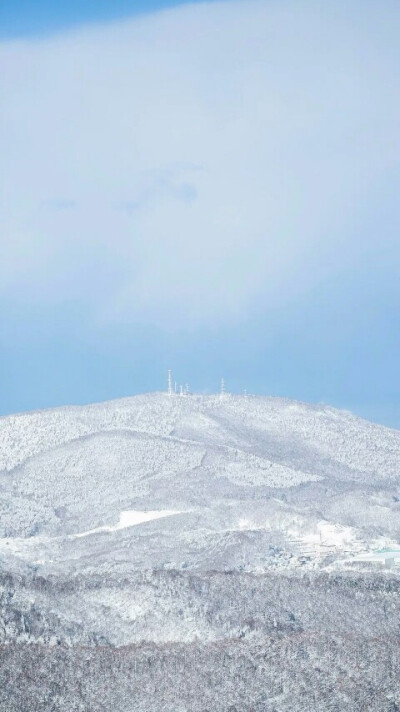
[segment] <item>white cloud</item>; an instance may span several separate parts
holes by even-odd
[[[184,7],[143,18],[83,30],[43,40],[5,43],[0,47],[1,64],[5,68],[0,90],[5,99],[1,151],[6,174],[3,212],[6,231],[0,246],[0,276],[2,293],[40,301],[77,299],[93,310],[96,319],[130,319],[181,325],[241,318],[253,310],[295,299],[326,275],[333,274],[340,260],[354,265],[369,245],[384,241],[386,236],[359,233],[371,197],[400,157],[398,134],[400,103],[396,91],[400,63],[395,29],[400,13],[398,4],[357,1],[349,3],[248,1]]]

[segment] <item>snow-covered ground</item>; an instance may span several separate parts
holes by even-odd
[[[179,511],[143,511],[129,510],[121,512],[119,522],[117,525],[100,527],[84,532],[72,535],[70,536],[78,538],[89,536],[101,532],[109,532],[116,531],[138,525],[147,522],[180,513]]]

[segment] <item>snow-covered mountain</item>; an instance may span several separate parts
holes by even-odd
[[[48,552],[45,562],[79,560],[79,551],[89,543],[80,536],[95,529],[89,540],[94,565],[97,541],[107,539],[111,549],[126,540],[139,539],[132,553],[132,566],[145,533],[148,540],[139,560],[157,566],[169,564],[167,548],[176,565],[224,567],[233,565],[236,552],[240,560],[244,532],[256,532],[261,545],[245,555],[245,567],[271,565],[266,544],[269,539],[285,544],[285,554],[309,552],[314,560],[328,550],[338,558],[382,544],[393,545],[400,537],[400,433],[356,418],[347,412],[274,398],[227,396],[172,396],[152,394],[81,407],[69,407],[0,418],[0,480],[2,503],[0,529],[2,551],[29,551],[29,560],[39,546]],[[122,512],[131,511],[173,511],[177,513],[135,526],[118,527]],[[169,542],[159,543],[166,533]],[[213,543],[213,555],[206,540]]]
[[[317,636],[328,640],[337,635],[366,636],[389,641],[399,635],[400,493],[400,432],[382,427],[330,407],[265,397],[174,395],[155,393],[81,407],[67,407],[0,418],[0,493],[1,639],[15,650],[19,661],[26,646],[66,646],[79,669],[81,647],[128,646],[138,665],[138,644],[171,646],[182,645],[184,659],[193,654],[193,645],[227,645],[234,660],[233,641],[266,649],[278,637],[294,644],[294,636]],[[131,708],[116,694],[111,707],[121,711],[171,709],[138,700]],[[293,710],[284,696],[276,709],[256,693],[257,710]],[[0,694],[0,709],[22,710],[25,697],[5,708]],[[215,690],[213,710],[229,709],[218,696]],[[74,705],[72,696],[65,708],[60,700],[54,709],[87,709]],[[345,700],[342,709],[356,710],[351,692]],[[244,699],[231,689],[231,699],[245,710]],[[259,652],[245,648],[252,666]],[[205,709],[192,701],[178,709]],[[44,667],[58,665],[44,652]],[[103,709],[88,696],[87,708]],[[371,680],[382,674],[374,668]],[[328,709],[322,700],[316,710]],[[119,689],[128,683],[119,678]]]

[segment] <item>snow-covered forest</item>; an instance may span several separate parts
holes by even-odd
[[[394,712],[400,708],[400,545],[400,433],[362,420],[345,411],[281,399],[230,395],[202,396],[157,393],[99,404],[28,413],[0,419],[1,466],[0,571],[0,709],[12,712],[31,710],[79,710],[216,712],[359,711]]]

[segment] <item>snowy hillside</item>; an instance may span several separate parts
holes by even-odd
[[[56,643],[67,648],[71,666],[80,673],[85,645],[100,650],[123,646],[134,670],[142,665],[142,643],[150,644],[155,671],[145,683],[157,689],[184,661],[190,660],[191,675],[206,646],[211,646],[204,662],[204,675],[209,675],[207,660],[215,660],[216,644],[232,662],[232,681],[244,660],[259,672],[259,653],[283,641],[300,656],[298,645],[330,671],[332,686],[341,672],[330,664],[326,641],[338,636],[349,636],[353,642],[340,665],[357,665],[357,643],[386,640],[387,652],[398,650],[400,549],[400,432],[369,423],[340,410],[274,398],[234,396],[181,396],[156,393],[82,407],[67,407],[0,418],[0,641],[12,647],[11,662],[18,671],[24,645],[42,646],[38,653],[46,677],[59,665],[49,652]],[[380,652],[369,675],[383,710],[381,692],[388,687]],[[164,709],[163,705],[139,700],[132,709],[116,691],[111,707],[126,712]],[[263,683],[252,691],[262,710],[290,710],[290,685],[276,707],[266,707]],[[243,692],[231,682],[225,698],[245,709]],[[103,709],[89,695],[79,708],[59,701],[57,709]],[[356,688],[344,693],[342,710],[355,710]],[[108,684],[119,690],[130,684],[120,671]],[[178,663],[160,662],[161,646],[178,657]],[[225,709],[217,686],[212,709]],[[29,684],[22,696],[15,709],[35,694]],[[198,700],[188,699],[186,710],[203,710]],[[245,657],[241,658],[233,641],[239,641]],[[74,675],[64,685],[72,690]],[[322,698],[318,710],[329,709]],[[293,680],[292,666],[286,673]]]
[[[375,546],[376,540],[390,545],[400,537],[399,506],[400,468],[400,432],[374,425],[342,411],[272,398],[227,396],[172,396],[152,394],[102,404],[29,413],[0,419],[2,514],[0,524],[2,550],[17,550],[21,538],[29,537],[29,552],[33,552],[36,537],[44,548],[56,536],[56,549],[62,549],[62,556],[75,558],[82,544],[70,538],[93,529],[117,526],[122,511],[179,510],[179,518],[159,519],[155,525],[147,523],[144,528],[153,541],[168,531],[169,543],[177,542],[174,560],[180,551],[187,564],[199,565],[202,559],[184,541],[196,539],[201,550],[203,538],[211,537],[216,547],[235,549],[235,533],[256,529],[260,538],[284,538],[286,550],[304,553],[301,548],[312,549],[312,555],[321,554],[321,544],[332,547],[337,555]],[[269,564],[264,553],[255,551],[246,561],[246,566]],[[149,565],[164,565],[157,540],[157,561],[152,561],[153,551],[149,547]],[[131,539],[138,532],[130,527],[118,537]],[[203,562],[212,566],[206,544]],[[89,542],[94,552],[97,540]],[[112,548],[117,537],[109,537]]]

